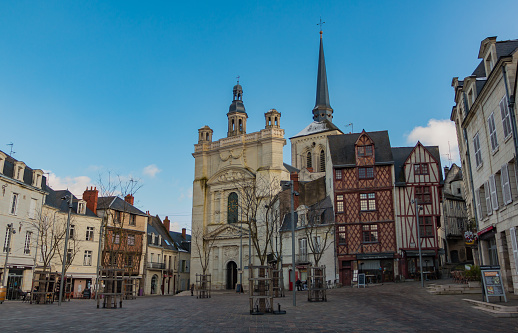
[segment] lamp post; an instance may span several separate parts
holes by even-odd
[[[5,252],[6,250],[6,255],[4,264],[2,284],[4,286],[6,286],[7,280],[7,267],[10,249],[12,234],[15,234],[16,232],[13,227],[13,223],[9,224],[7,224],[7,242]]]
[[[69,200],[68,215],[67,221],[65,241],[64,248],[62,265],[62,269],[60,285],[59,298],[58,305],[60,306],[61,304],[63,293],[64,284],[66,267],[68,256],[68,244],[70,228],[70,221],[72,208],[73,198],[72,194],[70,192],[70,195],[68,195],[62,198],[62,200]]]
[[[281,182],[281,186],[285,188],[289,186],[290,190],[291,208],[291,216],[290,221],[291,219],[292,253],[292,267],[290,279],[292,283],[293,306],[296,306],[296,299],[295,276],[295,232],[294,201],[294,196],[299,195],[294,189],[294,180],[287,181]]]
[[[418,205],[417,199],[413,199],[412,202],[415,206],[416,225],[417,229],[417,238],[419,254],[420,274],[422,287],[424,287],[423,273],[422,258],[422,254],[421,237],[420,233],[419,216],[419,209],[422,209],[422,207]]]

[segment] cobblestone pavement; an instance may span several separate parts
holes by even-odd
[[[417,281],[397,284],[388,284],[359,289],[355,288],[332,289],[328,291],[328,301],[323,303],[309,303],[305,292],[297,292],[297,307],[292,307],[291,292],[287,297],[274,299],[275,307],[279,302],[283,310],[288,312],[284,315],[250,315],[247,295],[231,293],[214,293],[210,299],[199,299],[189,296],[172,296],[142,297],[135,300],[124,301],[122,309],[97,309],[94,300],[73,300],[58,307],[56,303],[51,305],[34,305],[11,301],[0,305],[0,332],[11,332],[112,331],[122,332],[133,331],[145,332],[156,331],[193,332],[280,332],[285,331],[308,332],[518,332],[518,318],[496,318],[479,310],[474,309],[458,295],[432,295],[421,288]]]

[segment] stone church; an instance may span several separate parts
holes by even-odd
[[[199,129],[198,142],[195,146],[195,178],[193,184],[191,269],[191,283],[196,283],[196,274],[202,274],[202,261],[196,243],[201,244],[201,237],[213,240],[207,271],[212,277],[212,289],[234,289],[242,277],[243,288],[247,289],[248,270],[243,269],[249,262],[258,264],[257,258],[249,258],[249,253],[254,253],[254,249],[249,248],[247,227],[240,208],[237,183],[243,179],[264,179],[273,182],[290,179],[290,172],[298,172],[300,181],[308,181],[325,176],[326,165],[327,135],[344,134],[332,123],[333,113],[329,100],[322,36],[320,31],[320,44],[318,65],[316,102],[313,111],[313,122],[291,139],[291,151],[292,166],[283,163],[284,130],[280,126],[280,113],[274,108],[265,113],[265,128],[259,131],[247,134],[247,114],[242,100],[243,90],[239,83],[233,87],[233,100],[227,113],[228,123],[227,137],[213,141],[213,130],[208,126]],[[291,261],[291,253],[285,253],[284,258]]]
[[[200,255],[196,244],[202,244],[200,237],[210,238],[214,242],[210,252],[207,273],[211,275],[213,289],[234,289],[239,282],[241,271],[244,288],[247,288],[248,270],[240,269],[249,265],[249,239],[247,229],[239,203],[238,190],[239,182],[244,179],[263,179],[280,185],[280,181],[289,179],[289,174],[283,164],[284,131],[280,126],[281,113],[273,108],[265,113],[265,127],[258,132],[246,133],[248,116],[243,103],[243,89],[239,83],[233,87],[233,100],[227,113],[228,123],[227,137],[214,141],[211,127],[205,126],[199,130],[198,144],[195,144],[195,177],[193,185],[192,232],[191,257],[191,283],[196,283],[196,274],[202,274]],[[258,262],[251,258],[252,265]]]

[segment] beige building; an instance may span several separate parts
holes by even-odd
[[[464,186],[468,216],[476,221],[478,233],[478,245],[474,252],[475,263],[485,265],[500,265],[504,281],[505,288],[518,293],[518,247],[517,243],[518,211],[516,204],[518,200],[516,157],[518,153],[518,144],[515,100],[517,89],[516,85],[518,57],[518,40],[497,41],[495,37],[488,37],[481,42],[478,57],[481,61],[473,73],[462,80],[454,77],[452,83],[455,93],[455,105],[452,110],[451,120],[455,122],[464,177]]]
[[[0,230],[3,234],[3,245],[0,255],[1,271],[0,284],[7,284],[7,299],[16,298],[18,288],[27,291],[31,289],[32,281],[32,275],[37,253],[36,248],[38,231],[35,225],[40,216],[46,193],[44,190],[45,178],[42,170],[29,168],[24,162],[15,159],[0,151]],[[7,267],[7,277],[4,268],[5,262]],[[7,250],[9,252],[8,259],[6,264]]]
[[[227,115],[228,126],[227,137],[216,141],[212,141],[213,131],[207,125],[199,130],[199,136],[193,155],[195,159],[195,178],[193,184],[192,232],[193,242],[191,256],[190,280],[194,283],[197,275],[202,273],[200,257],[195,245],[197,241],[202,241],[201,237],[210,235],[215,240],[211,253],[208,271],[212,276],[212,288],[217,289],[234,289],[238,280],[238,270],[248,264],[248,235],[243,218],[243,199],[238,196],[240,181],[254,180],[258,183],[276,184],[280,191],[280,180],[289,179],[288,173],[283,164],[284,131],[280,126],[280,113],[273,109],[265,113],[265,128],[253,133],[247,133],[247,115],[242,100],[243,89],[239,83],[233,88],[233,100]],[[248,273],[245,269],[242,279],[247,282]],[[252,250],[251,262],[256,263]],[[259,213],[257,219],[264,215]]]
[[[145,265],[145,280],[144,295],[174,295],[176,290],[178,269],[178,251],[170,234],[169,235],[170,221],[167,216],[162,223],[159,217],[149,217],[147,228],[146,260]]]
[[[85,289],[90,289],[95,283],[99,249],[101,219],[88,208],[86,201],[76,198],[67,190],[54,190],[47,186],[45,190],[49,193],[46,198],[40,223],[40,233],[38,251],[38,266],[43,266],[47,264],[52,272],[61,272],[64,245],[69,206],[67,198],[72,195],[73,199],[70,222],[70,230],[67,255],[66,275],[72,278],[73,297],[81,298]]]

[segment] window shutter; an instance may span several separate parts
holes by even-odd
[[[492,215],[492,211],[491,196],[490,182],[488,180],[484,185],[485,195],[486,205],[486,209],[487,215]]]
[[[475,197],[476,209],[478,217],[478,219],[482,219],[483,215],[482,214],[481,204],[480,197],[480,189],[476,189],[475,192]]]
[[[510,230],[510,235],[512,246],[513,255],[515,266],[515,271],[518,270],[518,244],[516,232],[515,227],[511,227]]]
[[[508,164],[504,164],[501,169],[501,181],[502,189],[504,204],[508,204],[512,202],[512,199],[510,186],[508,168]]]
[[[493,210],[498,210],[498,200],[497,191],[494,174],[492,174],[489,179],[491,195],[491,201]]]

